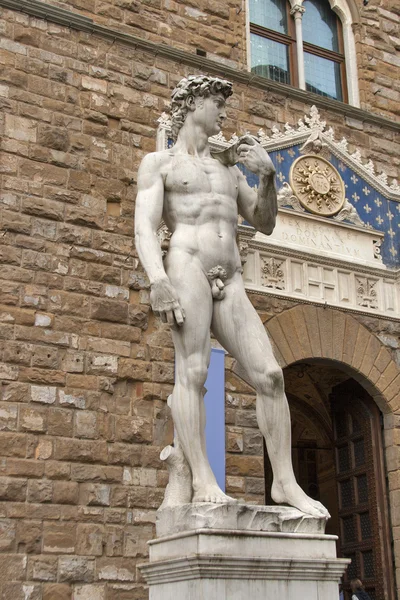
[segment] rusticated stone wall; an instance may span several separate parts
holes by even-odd
[[[103,24],[123,32],[130,33],[151,41],[194,53],[199,50],[222,64],[246,70],[247,60],[246,31],[246,15],[248,8],[247,0],[231,0],[224,2],[217,0],[202,0],[179,2],[172,0],[69,0],[65,2],[55,2],[48,0],[49,4],[61,6],[92,18],[97,23]],[[355,35],[361,104],[361,108],[393,118],[400,114],[400,85],[398,80],[400,32],[400,14],[397,0],[369,0],[366,6],[357,0],[349,0],[356,8],[353,13],[359,13],[353,27]]]
[[[1,389],[0,418],[0,599],[5,600],[134,600],[148,597],[136,566],[147,554],[146,542],[154,535],[155,509],[160,505],[167,475],[158,458],[160,449],[171,440],[172,428],[166,404],[173,382],[173,352],[170,334],[149,311],[148,286],[133,245],[133,218],[137,168],[143,156],[154,149],[157,119],[166,106],[174,83],[194,70],[138,49],[2,8],[0,51],[1,154],[0,159],[0,367]],[[229,15],[237,14],[236,4],[188,7],[170,2],[168,6],[126,3],[122,6],[102,4],[69,5],[73,10],[88,11],[100,21],[121,27],[120,13],[132,15],[124,26],[138,35],[151,35],[147,28],[157,26],[158,35],[176,45],[191,21],[199,37],[187,35],[188,49],[201,46],[227,24]],[[254,502],[263,501],[263,469],[261,437],[255,428],[253,391],[231,371],[228,358],[227,389],[227,488],[230,493]],[[237,84],[228,113],[227,134],[297,122],[310,107],[289,97]],[[335,129],[337,139],[345,136],[390,176],[398,175],[399,147],[392,129],[321,111],[323,116]],[[291,304],[252,297],[264,321]],[[169,39],[163,28],[173,14],[178,25]],[[226,38],[220,41],[231,60],[244,60],[227,50]],[[224,57],[222,50],[203,46],[208,51]],[[396,12],[387,20],[396,22]]]

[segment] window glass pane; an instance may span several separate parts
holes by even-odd
[[[287,23],[286,0],[250,0],[250,22],[281,33],[287,33]]]
[[[317,94],[342,101],[341,79],[339,63],[305,52],[304,54],[306,89]]]
[[[337,25],[336,15],[330,7],[328,0],[305,0],[302,6],[306,9],[302,19],[303,35],[303,40],[320,47],[339,52]]]
[[[272,40],[251,34],[251,71],[256,74],[282,83],[290,83],[288,59],[288,47],[284,44],[279,43]]]

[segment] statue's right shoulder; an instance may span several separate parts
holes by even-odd
[[[153,173],[164,172],[169,165],[172,158],[171,150],[167,149],[167,150],[158,151],[149,153],[145,155],[141,162],[140,166],[140,170],[152,171]]]

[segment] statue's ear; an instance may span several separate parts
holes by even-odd
[[[195,100],[194,96],[190,94],[191,95],[188,95],[185,102],[186,106],[189,110],[195,110],[196,105],[195,104]]]

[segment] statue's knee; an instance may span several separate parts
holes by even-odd
[[[189,384],[203,387],[205,383],[207,378],[208,370],[206,362],[198,358],[193,358],[188,361],[186,373],[186,377]]]
[[[271,368],[266,368],[258,372],[255,379],[254,384],[255,389],[256,388],[257,392],[263,395],[269,395],[273,392],[284,392],[284,381],[282,369],[277,365]]]

